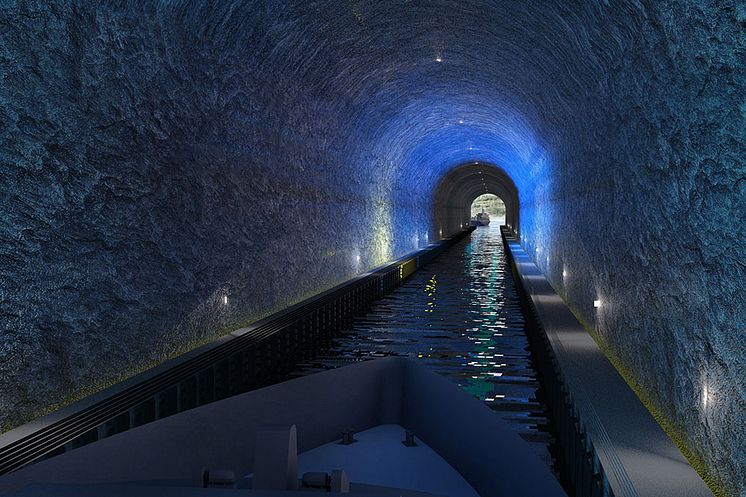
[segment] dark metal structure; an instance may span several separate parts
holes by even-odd
[[[450,246],[471,232],[471,228],[306,300],[208,344],[38,420],[0,435],[0,474],[5,474],[42,458],[50,457],[126,430],[202,405],[271,384],[287,372],[296,360],[311,355],[321,346],[327,344],[339,330],[349,325],[354,316],[365,312],[371,303],[394,290],[411,274],[431,261]]]

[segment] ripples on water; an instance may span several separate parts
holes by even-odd
[[[504,252],[499,226],[476,229],[472,235],[454,246],[432,263],[413,275],[402,287],[374,304],[369,313],[356,319],[351,329],[341,334],[330,348],[324,350],[312,361],[299,365],[294,375],[303,375],[377,357],[397,355],[417,359],[435,371],[448,377],[482,401],[503,418],[509,421],[516,430],[551,467],[552,461],[548,448],[553,441],[546,429],[545,406],[537,400],[538,382],[533,368],[519,299]]]

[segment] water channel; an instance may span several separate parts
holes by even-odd
[[[451,379],[483,402],[497,414],[509,422],[548,465],[554,465],[550,450],[553,439],[548,430],[545,405],[541,401],[540,387],[534,370],[519,298],[504,251],[498,223],[491,226],[477,228],[471,235],[449,249],[435,261],[411,276],[403,286],[374,304],[367,315],[355,318],[352,328],[340,334],[330,348],[325,349],[311,361],[299,364],[293,375],[303,375],[377,357],[396,355],[415,359]]]

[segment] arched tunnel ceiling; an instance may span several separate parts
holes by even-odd
[[[732,489],[742,484],[744,430],[734,421],[744,401],[742,344],[746,240],[743,119],[746,11],[736,2],[683,0],[590,2],[479,0],[178,1],[154,2],[5,2],[0,7],[1,161],[0,234],[0,340],[0,409],[0,426],[16,424],[49,405],[195,345],[431,242],[438,220],[451,219],[455,230],[464,212],[438,213],[477,193],[478,184],[451,185],[453,195],[440,201],[437,191],[460,166],[478,162],[496,166],[515,187],[512,204],[525,247],[550,280],[676,426],[683,426],[695,454]],[[719,391],[718,412],[703,411],[696,399],[706,381]],[[276,227],[290,212],[300,220],[290,230]],[[600,311],[591,304],[600,294],[608,304]]]
[[[514,183],[504,170],[494,165],[476,162],[459,165],[448,172],[440,181],[434,194],[433,203],[435,224],[439,232],[448,233],[454,232],[468,225],[470,217],[470,208],[474,199],[485,193],[491,193],[500,197],[506,206],[506,224],[517,229],[519,225],[520,208],[518,191]]]
[[[268,77],[267,86],[292,89],[285,98],[300,105],[309,99],[332,99],[341,112],[326,124],[335,128],[344,123],[347,136],[336,144],[345,158],[357,162],[361,169],[375,169],[379,175],[382,163],[395,184],[423,185],[423,192],[432,189],[440,176],[453,166],[475,159],[502,165],[521,190],[529,194],[536,182],[552,179],[551,145],[559,143],[561,134],[554,120],[564,118],[588,90],[588,80],[603,84],[604,65],[623,49],[634,33],[635,10],[626,4],[606,6],[589,2],[577,5],[559,3],[483,1],[440,1],[432,2],[301,2],[264,6],[258,20],[252,9],[230,3],[197,9],[189,2],[177,7],[189,27],[215,45],[237,47],[241,55],[231,63],[254,68]],[[614,24],[598,22],[610,16],[625,20]]]
[[[590,106],[577,115],[591,87],[596,93],[605,83],[604,69],[634,40],[635,26],[645,14],[641,7],[628,4],[603,5],[587,2],[579,5],[443,0],[434,2],[322,2],[269,6],[259,24],[269,27],[263,32],[241,29],[246,11],[231,7],[218,14],[211,9],[193,17],[201,32],[225,34],[224,25],[236,25],[220,43],[243,48],[236,64],[259,68],[260,73],[272,75],[266,86],[287,88],[287,107],[307,108],[308,100],[331,102],[333,109],[321,108],[325,126],[335,128],[335,143],[330,145],[341,159],[357,165],[359,180],[384,202],[404,202],[413,197],[430,198],[439,181],[453,167],[471,161],[499,164],[515,183],[526,205],[536,195],[544,196],[558,176],[562,163],[553,158],[567,146],[562,137],[567,133],[583,134],[587,128],[581,120],[590,121],[603,109]],[[289,117],[286,126],[295,128],[294,117]]]

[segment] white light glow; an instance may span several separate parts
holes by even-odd
[[[464,120],[463,119],[459,119],[458,123],[460,124],[464,124]]]
[[[222,297],[222,301],[224,305],[228,305],[228,297],[229,296],[225,295]]]
[[[392,256],[392,252],[393,238],[391,230],[392,222],[392,210],[391,203],[386,201],[379,201],[375,203],[373,219],[372,233],[373,237],[371,245],[372,247],[372,253],[366,253],[366,264],[379,265],[390,260]]]
[[[705,383],[702,388],[702,398],[703,408],[707,408],[709,400],[709,394],[707,384]]]
[[[435,62],[441,63],[443,60],[441,56],[440,55],[436,55],[435,60],[434,58]]]
[[[593,304],[594,308],[600,308],[602,303],[600,299],[597,299],[593,301]]]
[[[384,262],[389,260],[390,256],[391,247],[389,242],[387,241],[379,244],[378,249],[378,253],[381,254],[386,254],[382,256],[381,262]]]

